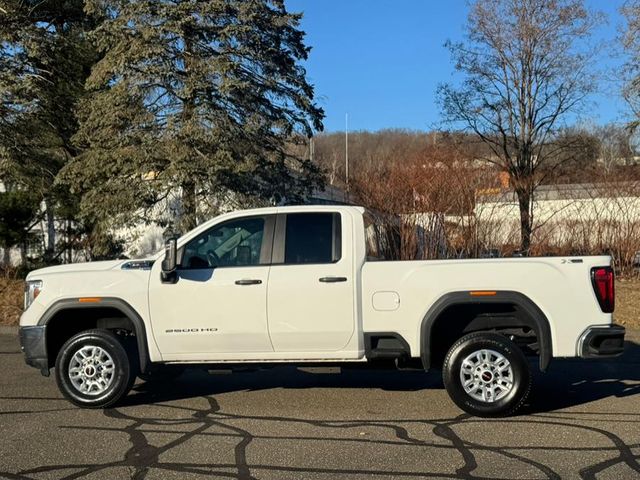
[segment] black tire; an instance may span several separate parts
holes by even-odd
[[[107,408],[112,406],[127,395],[135,380],[136,374],[135,362],[132,362],[125,347],[126,339],[121,339],[111,331],[100,329],[94,329],[81,332],[69,339],[61,348],[56,359],[55,370],[56,381],[61,392],[67,399],[76,405],[86,408]],[[80,382],[84,385],[90,385],[94,386],[100,381],[105,385],[96,386],[96,391],[87,392],[83,391],[71,380],[70,363],[78,364],[76,353],[80,355],[89,351],[89,347],[99,347],[95,350],[104,352],[102,363],[90,359],[85,367],[72,367],[83,372],[76,372],[76,382]],[[108,369],[110,373],[101,378],[101,370]],[[93,374],[92,378],[87,378],[87,372]]]
[[[143,373],[138,373],[138,378],[139,378],[148,383],[154,383],[172,381],[176,379],[184,373],[186,367],[179,365],[154,365],[145,372]]]
[[[525,403],[531,387],[531,374],[527,360],[521,350],[511,341],[500,334],[483,332],[476,332],[461,337],[449,350],[445,359],[443,369],[443,379],[446,390],[456,405],[466,412],[479,417],[491,417],[512,415]],[[498,357],[485,351],[491,351],[499,354],[509,363],[510,371],[506,368],[507,364]],[[463,380],[468,384],[469,393],[463,385]],[[464,373],[462,369],[463,361],[465,364]],[[511,378],[511,387],[509,387],[509,378]],[[480,395],[484,399],[477,399]]]

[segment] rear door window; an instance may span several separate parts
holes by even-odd
[[[292,265],[299,264],[314,264],[335,263],[341,259],[341,232],[340,213],[326,213],[295,213],[287,215],[286,222],[284,263]]]

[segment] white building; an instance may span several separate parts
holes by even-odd
[[[548,185],[542,185],[536,190],[532,206],[534,242],[559,246],[565,244],[591,246],[595,241],[605,244],[612,239],[621,235],[635,235],[640,224],[640,183],[634,182],[625,183]],[[485,244],[494,247],[519,244],[520,234],[520,213],[516,195],[512,190],[480,193],[476,200],[475,214],[478,222],[479,236],[483,238]]]

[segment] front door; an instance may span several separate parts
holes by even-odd
[[[269,277],[268,298],[268,317],[271,340],[276,352],[337,352],[345,349],[355,331],[353,262],[350,253],[352,242],[350,235],[351,228],[341,228],[345,220],[338,212],[299,212],[279,215],[276,230],[272,265]]]
[[[270,257],[275,216],[255,216],[230,220],[212,227],[186,243],[178,252],[179,264],[176,283],[162,283],[160,279],[160,261],[156,262],[152,271],[149,290],[149,304],[154,336],[165,361],[175,359],[194,360],[227,357],[231,354],[245,355],[252,352],[273,352],[268,332],[266,307]]]

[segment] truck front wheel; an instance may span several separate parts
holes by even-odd
[[[443,367],[443,379],[446,390],[452,399],[461,409],[475,416],[488,417],[514,414],[525,402],[531,387],[531,373],[525,356],[515,344],[505,337],[496,333],[476,332],[464,336],[454,343],[448,352]]]
[[[56,359],[55,372],[57,384],[60,390],[66,398],[76,405],[87,408],[106,408],[112,406],[127,394],[131,387],[136,376],[126,351],[118,336],[108,330],[95,329],[81,332],[69,339],[61,348]]]

